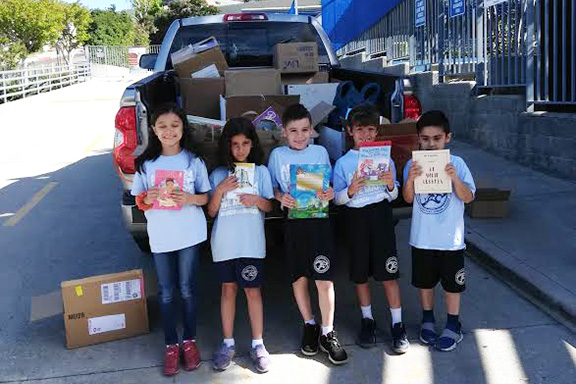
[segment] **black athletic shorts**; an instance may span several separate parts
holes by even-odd
[[[215,270],[220,283],[236,283],[243,288],[256,288],[261,287],[263,281],[264,269],[264,259],[254,258],[241,258],[224,261],[214,263]]]
[[[349,264],[350,280],[356,284],[363,284],[367,282],[369,277],[373,277],[377,282],[395,280],[399,278],[399,267],[397,255],[395,233],[391,205],[385,200],[379,203],[371,204],[361,208],[353,208],[347,207],[344,212],[347,241],[349,253]]]
[[[301,277],[305,277],[322,281],[333,281],[333,273],[335,261],[335,251],[333,237],[332,226],[329,219],[285,219],[284,227],[285,245],[285,252],[287,263],[293,283]]]
[[[430,289],[435,287],[440,280],[445,291],[453,293],[464,292],[465,286],[464,250],[449,251],[445,250],[428,250],[412,247],[412,283],[415,287],[423,289]]]

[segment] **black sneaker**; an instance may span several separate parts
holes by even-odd
[[[393,338],[393,350],[398,354],[402,354],[406,353],[409,348],[409,343],[405,329],[405,328],[402,322],[394,324],[391,331]]]
[[[361,327],[358,339],[358,344],[363,348],[368,348],[373,347],[376,343],[376,324],[374,320],[369,318],[363,318],[361,321]]]
[[[301,351],[303,355],[310,356],[315,356],[318,352],[318,341],[320,333],[320,326],[317,324],[312,325],[308,324],[305,324],[304,327],[302,340],[301,347]]]
[[[337,335],[335,331],[332,331],[325,335],[320,336],[320,349],[328,354],[328,357],[331,362],[336,365],[345,364],[348,360],[348,356],[346,352],[337,339]]]

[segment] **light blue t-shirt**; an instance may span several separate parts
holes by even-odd
[[[386,199],[390,202],[397,198],[399,184],[396,178],[396,171],[395,164],[391,158],[390,164],[394,177],[394,182],[395,188],[391,191],[384,185],[366,185],[362,188],[351,198],[348,195],[348,190],[358,166],[359,151],[351,149],[336,162],[334,169],[333,184],[334,184],[335,202],[338,205],[344,205],[355,208],[360,208],[374,203],[378,203]]]
[[[186,205],[180,210],[167,210],[151,209],[144,212],[147,219],[147,229],[152,253],[163,253],[183,249],[201,243],[207,239],[207,225],[203,210],[198,206]],[[155,185],[155,174],[157,170],[184,171],[183,191],[192,194],[199,194],[208,192],[210,188],[207,171],[204,162],[197,157],[184,150],[176,155],[170,156],[161,156],[153,161],[145,161],[144,166],[144,174],[137,172],[134,177],[132,187],[131,194],[137,196]]]
[[[409,243],[414,247],[422,249],[439,250],[458,250],[465,249],[464,234],[464,203],[456,194],[453,188],[453,193],[445,194],[415,194],[414,198],[412,215],[410,239]],[[451,155],[451,162],[455,167],[457,176],[475,193],[476,189],[474,181],[470,171],[463,159],[457,156]],[[412,160],[408,160],[404,170],[403,174],[406,181]]]
[[[308,147],[302,150],[294,150],[286,146],[278,147],[273,150],[270,155],[268,167],[270,174],[273,188],[278,188],[284,193],[289,192],[290,164],[324,164],[331,165],[328,153],[323,146],[310,144]]]
[[[266,249],[265,244],[264,221],[264,213],[256,207],[246,207],[241,204],[236,204],[224,196],[221,202],[220,209],[214,223],[211,238],[212,257],[214,262],[218,262],[241,258],[264,258]],[[254,177],[254,187],[258,195],[265,199],[270,199],[274,197],[269,173],[265,165],[258,165]],[[213,192],[223,180],[229,176],[229,170],[225,167],[217,167],[209,177]]]

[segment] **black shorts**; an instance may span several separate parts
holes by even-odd
[[[428,250],[412,247],[412,284],[416,287],[422,289],[430,289],[435,287],[440,280],[445,291],[453,293],[464,292],[465,286],[464,250],[449,251],[445,250]]]
[[[258,288],[262,286],[264,271],[264,259],[254,258],[240,258],[219,262],[215,262],[214,267],[220,283],[236,283],[243,288]]]
[[[350,280],[356,284],[363,284],[367,282],[369,277],[373,277],[377,282],[395,280],[399,278],[399,267],[397,255],[395,233],[391,206],[388,201],[384,201],[359,208],[346,207],[345,212],[345,221],[347,241],[349,253]]]
[[[315,280],[326,281],[333,281],[334,271],[335,252],[333,238],[332,226],[329,219],[286,219],[284,224],[285,252],[288,266],[293,283],[301,277],[311,278]]]

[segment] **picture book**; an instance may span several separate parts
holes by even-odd
[[[180,210],[181,206],[174,201],[171,196],[172,192],[177,191],[182,191],[183,184],[184,172],[182,171],[160,170],[155,171],[155,186],[160,189],[158,198],[154,201],[153,206],[154,209],[169,210]]]
[[[236,176],[239,187],[236,189],[227,193],[225,197],[229,205],[239,205],[241,204],[239,199],[241,194],[257,194],[255,186],[255,172],[256,168],[254,163],[234,163],[234,171],[229,174]]]
[[[377,142],[365,142],[360,144],[359,152],[358,169],[359,175],[366,180],[366,185],[384,185],[385,183],[379,179],[380,175],[389,170],[390,166],[391,150],[391,141],[381,141]]]
[[[290,195],[297,201],[297,207],[290,209],[288,217],[292,219],[301,218],[324,218],[328,217],[328,201],[322,200],[317,197],[317,192],[328,189],[330,176],[330,166],[326,164],[307,164],[300,165],[290,164]]]
[[[452,193],[452,182],[445,169],[450,160],[450,150],[425,150],[423,151],[412,151],[412,160],[417,162],[422,168],[422,175],[415,178],[414,185],[416,194],[433,194]]]

